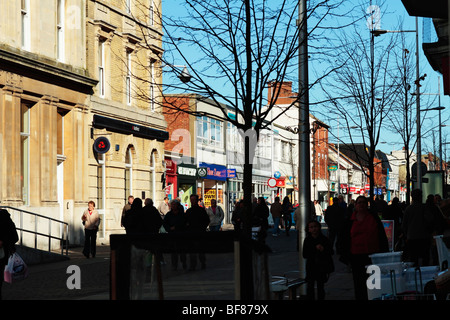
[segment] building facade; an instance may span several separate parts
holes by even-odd
[[[109,0],[111,1],[88,1],[86,30],[87,38],[87,70],[99,81],[88,100],[89,110],[89,137],[87,149],[88,169],[88,193],[86,199],[95,201],[100,212],[104,217],[99,235],[107,241],[110,234],[124,232],[121,222],[122,210],[127,201],[129,195],[143,199],[151,198],[156,206],[164,197],[161,177],[164,173],[164,142],[168,137],[165,120],[162,111],[161,79],[162,31],[160,20],[161,2],[152,0],[132,1]],[[106,138],[110,145],[109,151],[105,153],[97,153],[93,148],[94,142],[100,137]]]
[[[89,115],[88,96],[98,81],[87,69],[86,60],[85,1],[79,0],[3,1],[0,13],[0,149],[2,153],[0,159],[0,204],[18,208],[72,224],[82,213],[77,205],[87,201],[88,161],[86,154],[89,137]],[[33,230],[34,218],[28,216],[24,219],[22,227]],[[22,241],[26,244],[30,242],[34,243],[34,237],[26,233]],[[70,229],[69,234],[75,235],[74,229]],[[38,242],[49,240],[39,238]],[[59,236],[57,230],[54,236]],[[54,245],[59,246],[59,240]]]

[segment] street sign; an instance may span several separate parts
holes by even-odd
[[[267,185],[272,188],[274,188],[277,184],[277,180],[274,178],[269,178],[267,182]]]
[[[107,137],[98,137],[94,142],[94,146],[93,144],[94,150],[94,151],[100,154],[103,154],[109,151],[110,147],[110,143]]]
[[[412,178],[414,178],[414,180],[417,176],[417,162],[416,162],[412,165],[411,170]],[[423,162],[421,162],[421,175],[424,176],[427,172],[427,167],[425,163]]]

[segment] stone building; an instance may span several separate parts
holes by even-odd
[[[87,1],[87,70],[97,79],[98,83],[88,101],[89,108],[90,130],[88,156],[88,195],[86,200],[94,200],[100,212],[104,217],[99,236],[108,242],[109,234],[124,232],[120,222],[123,208],[129,195],[141,198],[152,198],[156,207],[164,196],[161,179],[164,169],[164,142],[168,137],[165,121],[161,111],[161,91],[159,87],[161,80],[162,30],[160,20],[160,1],[148,0],[131,1],[112,0],[108,1]],[[108,138],[110,150],[104,154],[95,152],[92,146],[98,137]]]
[[[21,1],[3,1],[0,13],[0,178],[0,205],[18,208],[58,220],[63,220],[73,225],[88,198],[87,182],[88,162],[86,155],[86,146],[89,141],[89,116],[88,97],[97,81],[86,69],[85,12],[85,1],[79,0],[37,1],[23,0]],[[20,223],[15,216],[17,227],[34,230],[32,226],[40,222],[35,222],[34,217],[27,215]],[[43,224],[40,230],[44,233],[48,224]],[[31,242],[27,234],[22,240]],[[38,242],[49,240],[39,238]]]
[[[0,15],[0,206],[8,206],[63,221],[68,225],[69,243],[80,244],[83,240],[83,229],[80,218],[89,200],[93,200],[103,216],[99,237],[101,242],[108,242],[110,233],[124,232],[120,222],[121,212],[129,194],[143,198],[150,197],[157,203],[163,198],[161,178],[164,168],[164,141],[167,137],[165,120],[159,110],[161,74],[159,61],[162,53],[162,34],[159,16],[161,1],[155,0],[126,1],[122,0],[99,1],[81,0],[12,0],[3,2]],[[46,226],[27,215],[23,227],[32,231],[37,224],[39,232],[47,233]],[[94,151],[93,143],[99,137],[106,138],[110,148],[105,154]],[[53,246],[58,247],[60,243],[55,240]]]

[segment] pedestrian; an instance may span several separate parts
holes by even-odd
[[[211,206],[206,209],[210,221],[209,224],[209,230],[212,231],[220,231],[224,217],[224,212],[222,208],[223,207],[218,206],[216,200],[212,198],[211,202]]]
[[[165,216],[163,221],[163,225],[166,231],[175,234],[182,233],[186,231],[186,216],[180,203],[177,199],[175,199],[170,201],[170,210]],[[186,249],[184,243],[175,239],[171,244],[172,249],[171,258],[172,269],[177,271],[178,263],[178,259],[179,257],[181,262],[184,270],[188,269],[187,268],[186,259]]]
[[[293,219],[295,223],[295,228],[297,236],[295,237],[297,238],[296,243],[296,250],[298,253],[299,249],[299,241],[300,231],[302,223],[302,216],[300,210],[300,206],[299,206],[295,209]]]
[[[145,233],[159,233],[161,227],[163,223],[163,220],[158,210],[154,207],[152,199],[148,198],[146,198],[144,202],[144,206],[142,210],[142,231]]]
[[[186,212],[186,231],[191,232],[205,232],[210,222],[210,220],[205,208],[199,206],[199,200],[198,195],[191,195],[190,198],[191,206]],[[200,243],[194,240],[190,256],[190,261],[189,270],[193,271],[196,267],[197,263],[197,253],[201,264],[201,268],[205,270],[206,264],[206,258],[204,253],[199,250]]]
[[[4,281],[4,271],[5,267],[8,262],[10,256],[16,251],[15,244],[19,239],[17,232],[16,227],[10,216],[9,212],[4,209],[0,209],[0,300],[2,300],[2,285]]]
[[[100,221],[100,217],[98,212],[95,208],[95,201],[88,201],[88,209],[85,210],[81,218],[83,222],[85,233],[85,239],[84,243],[83,254],[87,259],[90,255],[94,258],[96,254],[96,241],[98,228]]]
[[[354,212],[343,228],[343,232],[341,235],[341,244],[345,244],[340,249],[341,255],[346,257],[340,261],[349,261],[351,266],[356,300],[368,300],[366,280],[367,282],[368,275],[365,267],[371,264],[370,254],[385,252],[389,251],[387,237],[381,220],[378,216],[376,210],[369,210],[368,200],[365,196],[360,196],[356,199]]]
[[[332,258],[332,250],[331,243],[327,237],[321,232],[321,224],[316,220],[312,220],[307,224],[306,231],[306,236],[303,243],[303,256],[306,260],[306,271],[307,293],[307,300],[315,300],[315,286],[317,283],[317,300],[325,300],[325,291],[324,287],[329,278],[329,274],[334,271],[334,264]]]
[[[431,194],[427,196],[427,199],[425,205],[427,211],[432,217],[430,229],[431,233],[431,244],[430,248],[431,258],[430,256],[431,261],[431,265],[439,265],[439,258],[437,250],[436,242],[435,242],[433,237],[437,235],[442,235],[444,231],[446,226],[446,222],[443,214],[439,206],[435,204],[435,195]]]
[[[131,206],[131,209],[126,212],[126,215],[124,221],[124,226],[127,234],[137,234],[142,232],[143,220],[143,203],[141,198],[134,198],[133,202]]]
[[[123,207],[122,211],[121,220],[121,227],[124,227],[123,222],[124,218],[125,220],[126,212],[131,209],[131,206],[134,200],[134,197],[131,195],[129,195],[127,204]]]
[[[394,197],[391,203],[388,207],[383,216],[383,220],[390,220],[394,221],[394,243],[398,242],[399,234],[402,232],[399,232],[401,223],[401,221],[403,214],[399,201],[399,197]]]
[[[169,200],[167,196],[163,198],[163,200],[158,207],[158,211],[160,214],[162,219],[164,219],[165,214],[170,210],[169,204]]]
[[[253,219],[252,226],[255,227],[260,227],[260,232],[259,230],[257,240],[264,243],[267,234],[268,226],[269,209],[266,202],[264,197],[258,197],[257,200],[257,204],[254,210],[253,215]]]
[[[325,212],[324,218],[328,228],[328,236],[333,248],[340,232],[342,228],[344,222],[345,216],[345,212],[342,206],[340,206],[338,198],[334,197],[332,205],[327,208]]]
[[[282,206],[280,202],[280,198],[279,197],[275,197],[275,202],[271,205],[270,212],[272,215],[273,220],[274,224],[272,234],[273,236],[277,236],[280,234],[280,230],[279,225],[280,227],[280,221],[282,214]]]
[[[314,200],[314,205],[316,220],[320,223],[323,219],[323,211],[321,206],[318,200]]]
[[[142,227],[141,231],[145,234],[155,234],[159,233],[162,227],[163,221],[162,217],[161,217],[160,213],[153,204],[153,200],[147,197],[144,201],[144,206],[142,210]],[[156,250],[155,255],[160,263],[165,264],[163,255],[161,251]]]
[[[290,201],[288,196],[285,196],[283,200],[282,207],[282,215],[285,225],[285,231],[287,236],[289,236],[289,232],[292,224],[292,215],[293,207]]]
[[[236,232],[241,232],[243,228],[243,212],[244,204],[243,200],[239,200],[238,202],[237,200],[232,214],[232,223]]]
[[[405,254],[405,258],[414,263],[415,266],[426,266],[429,264],[433,226],[433,213],[429,210],[426,207],[422,202],[422,191],[419,189],[414,189],[411,193],[412,202],[405,210],[402,226],[402,230],[406,241]]]

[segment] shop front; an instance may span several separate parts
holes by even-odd
[[[228,169],[223,165],[209,164],[204,162],[200,162],[199,167],[199,173],[198,175],[200,179],[197,184],[197,193],[202,197],[206,208],[211,206],[211,200],[214,199],[217,201],[217,205],[221,206],[224,210],[225,214],[224,222],[228,222],[231,218],[230,214],[228,211],[228,202],[225,195],[227,188],[227,179],[236,179],[236,169]]]
[[[178,180],[177,173],[177,165],[175,161],[165,156],[165,196],[167,196],[169,200],[169,201],[177,197],[178,192],[178,188],[177,184]]]
[[[196,190],[197,176],[197,165],[187,164],[182,163],[177,165],[177,186],[178,192],[177,197],[179,197],[180,201],[186,211],[191,205],[190,202],[190,196],[193,194],[198,194]]]

